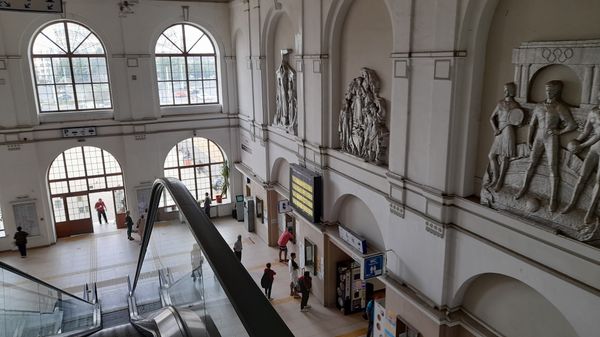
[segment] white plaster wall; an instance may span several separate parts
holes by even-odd
[[[578,336],[573,328],[560,312],[546,299],[530,287],[515,279],[496,274],[486,274],[478,277],[468,288],[463,301],[463,307],[468,311],[484,321],[495,330],[508,337],[541,336],[555,337]]]

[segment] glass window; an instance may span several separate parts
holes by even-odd
[[[6,236],[4,228],[4,224],[2,212],[1,207],[0,209],[0,237],[2,237]]]
[[[34,76],[40,112],[70,111],[85,110],[108,109],[112,107],[105,50],[97,36],[85,27],[77,23],[66,21],[61,21],[50,24],[40,31],[34,39],[32,46],[32,60],[34,71]]]
[[[192,195],[198,200],[204,200],[205,193],[209,193],[212,199],[215,199],[217,195],[221,195],[226,198],[227,193],[223,191],[223,187],[226,177],[223,176],[223,168],[226,162],[225,156],[219,146],[207,139],[199,137],[193,137],[180,142],[169,151],[164,163],[164,173],[165,177],[171,177],[179,179],[184,183]],[[170,206],[170,201],[168,197],[162,199],[161,206]]]
[[[158,38],[155,48],[155,57],[160,105],[162,106],[218,103],[218,96],[216,62],[216,54],[213,42],[203,31],[196,27],[188,24],[177,24],[166,29]]]

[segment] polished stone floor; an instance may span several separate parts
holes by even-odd
[[[104,311],[117,310],[126,306],[127,276],[134,275],[140,247],[139,237],[134,234],[136,241],[128,241],[124,229],[61,239],[54,246],[30,249],[26,259],[21,259],[16,251],[0,253],[0,260],[67,291],[80,295],[86,282],[96,282]],[[272,294],[273,299],[272,304],[296,336],[332,336],[349,337],[364,336],[366,332],[366,323],[359,314],[344,316],[336,308],[325,308],[313,297],[309,303],[313,306],[309,312],[303,313],[299,311],[299,301],[289,296],[287,265],[278,262],[278,248],[270,247],[255,234],[245,231],[243,224],[230,218],[222,218],[213,220],[223,238],[232,246],[238,234],[242,234],[244,247],[242,263],[258,284],[265,264],[270,261],[277,273]],[[173,255],[177,258],[189,260],[189,249]],[[177,240],[169,240],[174,252],[180,251]],[[170,248],[162,243],[161,250]],[[162,231],[169,231],[168,226]],[[294,252],[294,246],[289,250]]]

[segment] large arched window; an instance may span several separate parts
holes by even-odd
[[[176,24],[166,29],[160,36],[156,44],[155,51],[160,106],[210,104],[218,103],[218,96],[215,47],[209,36],[197,27],[187,24]]]
[[[66,111],[108,109],[112,108],[105,50],[98,37],[87,28],[77,23],[69,21],[60,21],[49,25],[40,31],[36,36],[32,45],[32,58],[35,82],[40,112]]]
[[[164,176],[180,179],[184,183],[194,197],[198,200],[204,200],[205,193],[209,193],[212,199],[216,199],[217,194],[226,199],[227,189],[222,186],[229,186],[228,177],[224,175],[224,165],[226,165],[226,160],[219,146],[213,142],[204,138],[198,137],[194,137],[179,142],[168,154],[164,163]],[[173,204],[168,196],[163,202],[163,206],[168,206]]]

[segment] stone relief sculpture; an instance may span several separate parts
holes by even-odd
[[[488,155],[490,163],[491,173],[491,178],[488,186],[493,187],[497,192],[501,189],[509,163],[509,159],[516,156],[516,149],[515,128],[519,126],[523,120],[523,112],[520,108],[519,103],[515,101],[516,89],[516,84],[512,82],[504,84],[504,99],[499,101],[490,118],[490,123],[494,131],[495,139]]]
[[[563,235],[600,247],[600,219],[597,214],[600,197],[600,40],[586,40],[588,41],[526,42],[513,51],[514,83],[504,85],[505,98],[498,102],[490,118],[495,138],[488,154],[489,164],[483,177],[481,193],[481,203],[493,208],[518,215],[539,225],[548,227]],[[529,102],[530,92],[539,71],[552,64],[560,64],[571,69],[581,81],[579,105],[569,105],[561,100],[563,85],[559,78],[545,83],[545,99],[540,103]],[[522,121],[527,122],[527,129],[519,130]],[[599,100],[597,105],[595,99],[597,95]]]
[[[549,208],[551,212],[555,212],[558,206],[557,200],[559,179],[560,179],[558,162],[559,160],[560,135],[575,130],[577,127],[569,108],[565,103],[561,102],[562,82],[557,80],[546,82],[545,88],[546,94],[546,100],[538,104],[534,107],[533,114],[529,126],[528,139],[527,143],[531,150],[530,161],[525,177],[523,185],[514,198],[519,199],[524,195],[528,188],[536,168],[543,154],[546,154],[547,159],[550,170],[549,178],[550,182],[550,197]],[[565,128],[560,128],[561,124],[565,124]]]
[[[565,214],[571,211],[576,204],[585,186],[585,184],[594,170],[596,170],[596,174],[591,201],[586,213],[584,220],[586,224],[592,223],[595,219],[595,213],[600,195],[600,115],[600,105],[590,110],[586,121],[583,132],[574,140],[568,144],[568,150],[575,154],[581,153],[585,148],[590,147],[589,151],[584,161],[571,198],[567,206],[561,213]],[[600,103],[600,91],[598,94],[598,102]]]
[[[287,131],[295,134],[297,123],[297,105],[296,82],[296,72],[289,64],[287,58],[291,50],[285,49],[280,51],[282,59],[280,65],[276,71],[276,111],[273,124],[285,128]]]
[[[379,80],[375,72],[368,68],[361,68],[360,76],[350,81],[346,90],[344,100],[340,114],[338,128],[341,150],[360,157],[365,160],[379,164],[384,164],[387,147],[387,137],[389,133],[385,123],[385,100],[379,96],[380,85]]]

